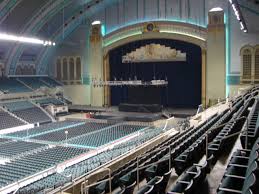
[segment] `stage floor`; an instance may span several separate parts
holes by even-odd
[[[70,105],[69,107],[69,111],[74,112],[95,112],[96,114],[96,118],[103,119],[112,119],[116,117],[117,118],[126,118],[124,117],[130,118],[134,118],[134,117],[142,119],[143,118],[147,118],[147,120],[154,119],[152,120],[157,120],[162,119],[164,115],[162,114],[166,114],[168,116],[172,116],[182,118],[190,117],[195,115],[197,111],[197,109],[189,108],[164,108],[162,112],[158,113],[150,113],[130,112],[123,112],[119,111],[117,106],[109,107],[108,108],[104,107],[95,107],[87,105]]]

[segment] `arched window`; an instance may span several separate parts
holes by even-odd
[[[68,79],[68,62],[67,58],[63,58],[63,80],[67,81]]]
[[[56,62],[56,72],[57,78],[56,76],[57,80],[60,80],[61,82],[61,76],[62,78],[61,74],[62,76],[61,67],[61,60],[59,57]]]
[[[74,67],[75,69],[74,65],[75,67],[74,58],[72,57],[70,57],[69,62],[69,69],[70,79],[71,81],[75,80],[75,74],[74,76],[75,72]]]
[[[242,65],[242,82],[250,82],[252,78],[252,48],[248,46],[241,48],[241,55],[242,61],[241,59]]]
[[[255,81],[257,81],[258,83],[259,79],[259,45],[255,47]]]
[[[82,58],[78,57],[76,59],[76,80],[81,80],[81,59]]]

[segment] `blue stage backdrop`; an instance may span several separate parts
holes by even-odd
[[[137,79],[152,80],[155,74],[157,79],[165,79],[166,76],[170,84],[165,88],[158,88],[154,87],[148,88],[141,87],[137,88],[133,87],[129,88],[125,87],[112,87],[111,92],[111,101],[113,106],[117,106],[121,103],[146,104],[160,104],[166,107],[195,108],[201,103],[201,87],[202,83],[201,76],[201,48],[196,45],[181,41],[164,39],[154,39],[150,40],[143,40],[130,43],[117,48],[110,52],[110,70],[111,81],[115,77],[118,79],[128,80],[129,78],[133,79],[136,74]],[[187,54],[187,60],[184,62],[168,62],[130,63],[128,64],[122,63],[122,56],[136,49],[151,43],[159,44],[171,47],[181,51]]]

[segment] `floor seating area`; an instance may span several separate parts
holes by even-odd
[[[19,157],[17,156],[21,156],[32,153],[32,152],[40,150],[45,147],[48,147],[44,144],[36,143],[32,142],[16,141],[6,141],[6,142],[1,144],[0,154],[0,158],[6,158],[13,159]]]
[[[31,102],[27,101],[15,101],[17,102],[3,103],[2,106],[17,116],[26,121],[29,123],[35,124],[38,123],[47,123],[52,122],[51,118],[44,112],[38,107],[32,104]]]
[[[54,148],[45,149],[28,155],[22,156],[4,165],[0,164],[0,187],[3,187],[14,182],[24,178],[30,175],[32,175],[40,171],[44,170],[48,168],[53,167],[57,164],[74,157],[84,153],[88,151],[87,149],[83,149],[67,147],[52,147]]]
[[[150,128],[148,133],[146,133],[138,137],[131,139],[131,141],[127,142],[117,145],[112,149],[108,150],[88,159],[83,161],[68,168],[66,168],[62,174],[57,173],[49,176],[18,190],[17,194],[24,194],[45,193],[42,191],[52,188],[56,188],[66,183],[70,183],[72,179],[75,179],[87,173],[88,174],[97,168],[121,155],[131,151],[135,149],[136,147],[140,145],[161,133],[162,129],[154,128]]]
[[[22,121],[14,117],[10,114],[9,113],[4,111],[0,109],[0,130],[2,129],[6,129],[15,127],[23,125],[25,125],[25,122]]]
[[[68,141],[68,144],[73,145],[81,146],[84,147],[84,146],[89,147],[98,147],[111,142],[119,139],[132,133],[139,131],[139,130],[144,128],[143,126],[139,126],[129,125],[120,124],[118,125],[112,126],[105,128],[102,130],[92,133],[81,136],[78,138],[73,139]]]
[[[9,138],[23,139],[32,137],[44,134],[53,132],[54,131],[63,130],[61,129],[66,129],[77,126],[84,125],[85,123],[86,122],[70,121],[63,121],[61,122],[57,122],[45,124],[38,127],[32,128],[27,130],[19,131],[7,134],[5,136]]]
[[[101,123],[89,122],[84,123],[86,124],[75,126],[76,127],[67,128],[52,132],[37,136],[36,135],[33,139],[41,140],[45,141],[54,142],[60,142],[66,140],[67,137],[68,141],[70,139],[81,136],[82,135],[92,133],[98,130],[111,126],[111,124]],[[67,132],[67,136],[66,136],[65,132]]]

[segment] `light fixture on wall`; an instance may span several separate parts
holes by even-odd
[[[97,20],[93,22],[92,21],[92,25],[100,25],[101,23],[101,21]]]
[[[12,35],[5,33],[0,33],[0,40],[9,41],[24,43],[36,44],[46,46],[55,46],[55,42],[47,41],[42,40],[40,39],[29,37],[20,36]]]
[[[239,5],[237,1],[238,0],[229,0],[229,4],[230,3],[236,17],[239,22],[240,26],[240,28],[243,32],[247,33],[248,31],[246,24],[244,19]]]

